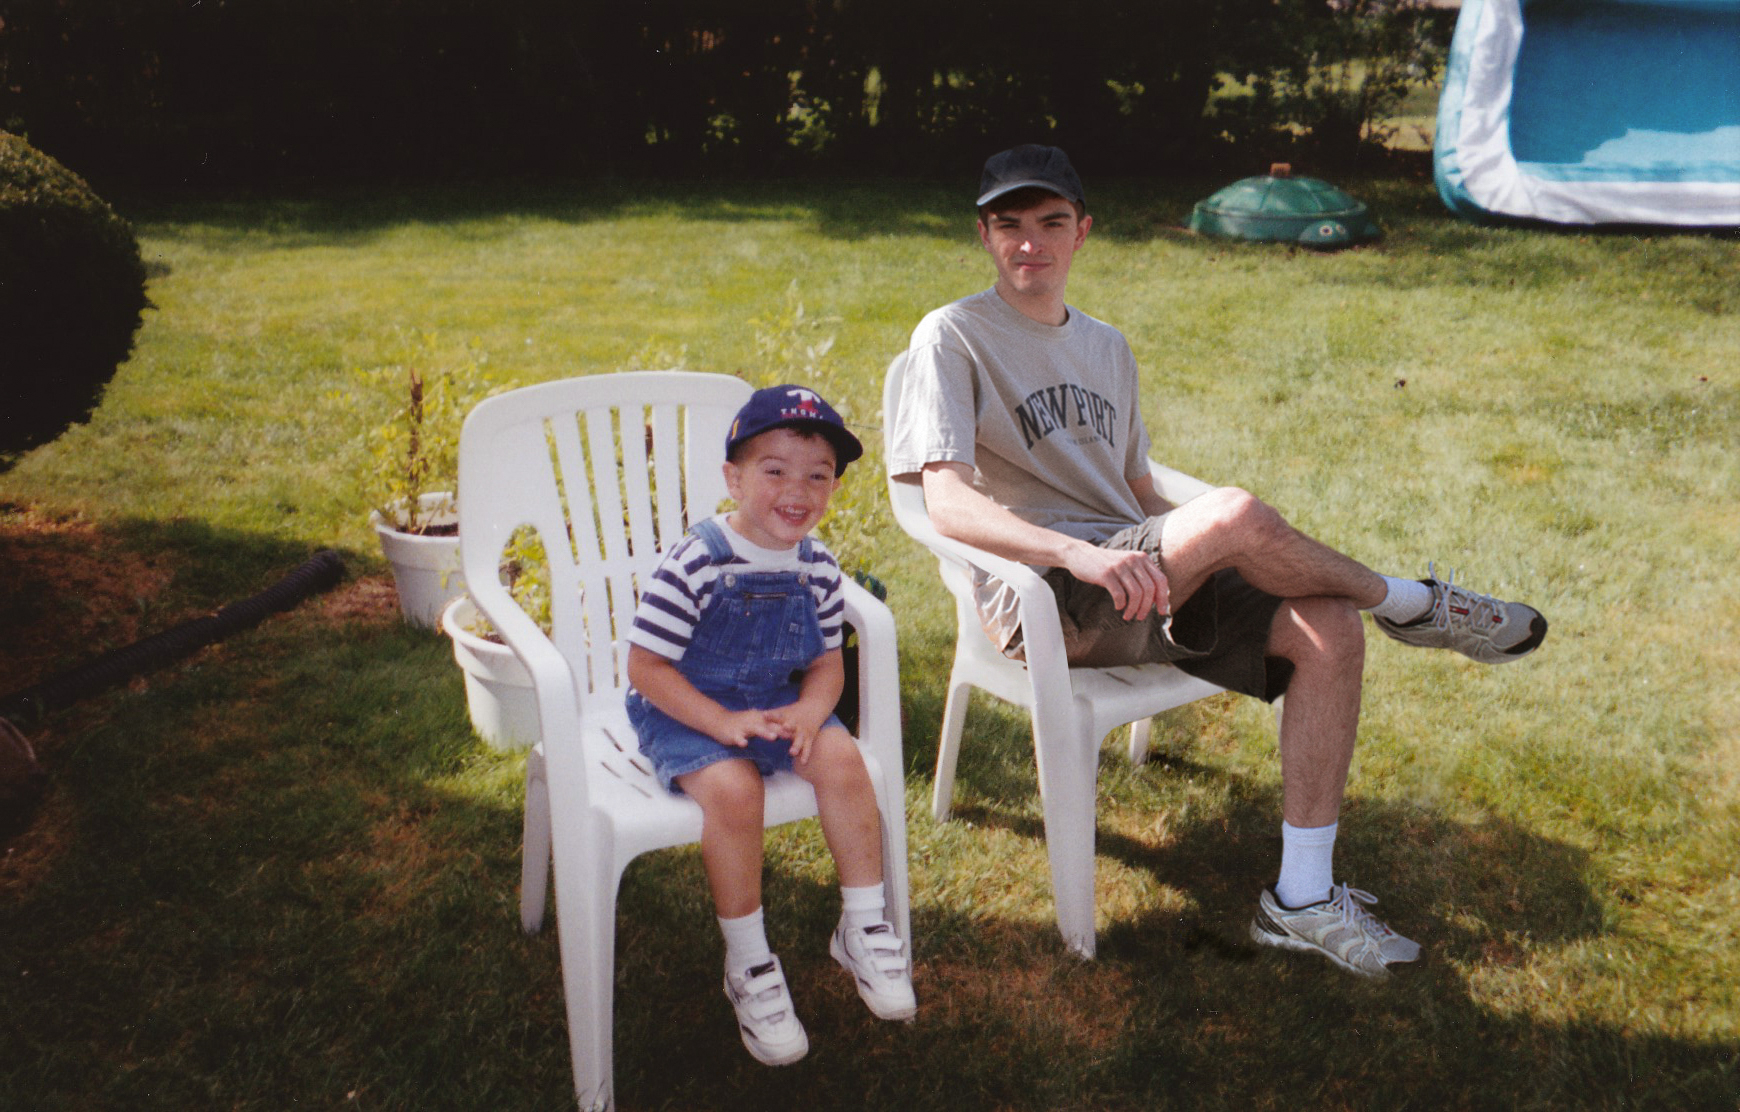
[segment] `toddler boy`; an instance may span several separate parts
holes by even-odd
[[[814,787],[821,825],[843,889],[843,916],[830,941],[830,953],[854,978],[858,992],[873,1012],[883,1019],[911,1019],[917,1010],[905,945],[886,920],[879,809],[859,748],[833,711],[843,686],[841,572],[833,556],[808,533],[822,518],[847,464],[863,455],[860,443],[825,399],[800,386],[759,389],[739,412],[728,433],[724,473],[735,510],[697,523],[663,560],[643,590],[629,638],[629,716],[662,784],[692,796],[703,810],[702,858],[726,947],[724,990],[736,1010],[743,1042],[752,1055],[769,1066],[796,1062],[808,1052],[807,1036],[795,1012],[782,966],[766,941],[761,902],[764,776],[790,769]]]

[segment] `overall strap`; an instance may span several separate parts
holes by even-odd
[[[717,566],[723,564],[734,558],[735,554],[723,532],[711,517],[695,523],[690,529],[705,544],[712,563]]]

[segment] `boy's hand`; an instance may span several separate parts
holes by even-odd
[[[751,709],[727,713],[714,724],[711,736],[722,744],[737,747],[746,747],[751,739],[762,738],[772,740],[791,736],[789,728],[781,721],[776,712]]]
[[[767,716],[779,724],[782,732],[779,736],[791,738],[790,753],[797,764],[807,763],[814,740],[830,714],[830,708],[823,708],[818,711],[799,702],[767,712]]]

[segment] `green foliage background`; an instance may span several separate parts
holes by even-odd
[[[529,174],[774,174],[818,169],[896,177],[974,170],[986,151],[1027,141],[1057,141],[1096,173],[1171,172],[1216,161],[1260,171],[1268,158],[1302,150],[1340,160],[1395,93],[1391,60],[1409,74],[1432,71],[1452,18],[1421,0],[1217,0],[1080,0],[1063,12],[1039,0],[1007,0],[994,10],[913,0],[697,0],[687,3],[580,3],[573,0],[203,0],[12,1],[0,30],[0,126],[19,131],[97,181],[180,191],[312,180]]]

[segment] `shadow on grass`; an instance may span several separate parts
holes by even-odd
[[[1171,877],[1187,873],[1188,913],[1119,924],[1103,935],[1099,960],[1085,964],[1064,953],[1052,926],[944,912],[915,892],[920,1016],[909,1026],[871,1020],[823,949],[838,897],[827,884],[770,876],[768,916],[813,1048],[804,1062],[774,1071],[756,1065],[739,1047],[716,989],[717,953],[699,913],[672,905],[671,890],[699,883],[699,868],[649,860],[626,886],[619,908],[623,946],[637,958],[618,963],[617,1089],[624,1108],[738,1109],[880,1108],[1069,1109],[1200,1108],[1729,1108],[1736,1096],[1736,1045],[1636,1033],[1609,1025],[1542,1022],[1477,1003],[1466,970],[1482,962],[1508,962],[1460,927],[1426,923],[1427,960],[1380,986],[1306,957],[1259,952],[1241,934],[1271,854],[1255,830],[1273,825],[1259,799],[1229,818],[1188,829],[1167,851],[1110,838],[1101,850]],[[1471,832],[1443,822],[1423,833],[1465,838],[1476,850],[1458,857],[1453,880],[1506,930],[1530,932],[1543,947],[1574,941],[1598,930],[1598,918],[1577,876],[1579,854],[1515,829]],[[1532,855],[1534,870],[1559,870],[1538,903],[1513,911],[1491,878],[1507,876],[1512,853]],[[1399,882],[1384,890],[1404,906],[1426,886]],[[969,817],[982,826],[999,826],[997,813],[974,809]],[[1368,811],[1360,824],[1397,817]],[[1020,818],[1007,825],[1037,837]]]
[[[571,1098],[566,1044],[550,940],[524,938],[515,927],[520,760],[486,751],[469,733],[459,675],[443,638],[402,626],[387,582],[367,577],[341,587],[133,685],[80,704],[42,723],[39,748],[54,785],[32,828],[9,843],[0,870],[0,1012],[0,1105],[14,1108],[559,1107]],[[304,556],[268,539],[138,527],[105,537],[122,551],[159,544],[177,568],[156,606],[209,606],[233,594],[240,571],[218,568],[225,558],[257,570]]]
[[[371,190],[339,189],[307,194],[135,205],[127,214],[144,234],[218,250],[243,250],[268,244],[278,247],[362,247],[397,229],[418,225],[441,226],[462,238],[485,240],[519,235],[525,221],[580,224],[627,219],[703,221],[716,223],[795,222],[809,225],[819,236],[850,241],[891,236],[966,238],[972,236],[972,198],[958,196],[966,191],[919,183],[837,180],[706,183],[614,180],[555,183],[487,183]]]
[[[1259,890],[1273,879],[1280,855],[1279,792],[1187,756],[1158,756],[1139,772],[1123,771],[1121,747],[1102,754],[1102,812],[1096,848],[1101,861],[1146,874],[1179,897],[1160,909],[1112,923],[1100,931],[1097,961],[1076,964],[1063,954],[1046,905],[1047,927],[971,924],[919,916],[915,925],[925,966],[971,982],[1001,968],[1006,984],[986,1006],[1010,1016],[1057,1010],[1056,1053],[1040,1079],[988,1069],[981,1080],[996,1107],[1620,1108],[1624,1107],[1731,1108],[1740,1096],[1740,1043],[1654,1035],[1603,1023],[1558,1023],[1531,1018],[1531,1011],[1562,1012],[1553,990],[1567,975],[1548,966],[1496,1007],[1474,989],[1474,978],[1521,975],[1534,960],[1605,934],[1604,911],[1585,879],[1591,871],[1588,853],[1501,819],[1472,825],[1424,809],[1354,798],[1344,811],[1336,861],[1351,883],[1382,894],[1381,916],[1425,947],[1425,957],[1380,985],[1351,977],[1322,960],[1258,948],[1246,932]],[[961,782],[978,802],[956,805],[957,820],[1044,843],[1026,738],[976,763],[962,762]],[[1131,809],[1117,781],[1139,778],[1187,779],[1225,805],[1184,809],[1193,816],[1152,841],[1107,829],[1107,779],[1117,808]],[[1020,936],[990,954],[961,940],[963,931]],[[1023,772],[987,769],[997,761],[1026,764]]]
[[[396,229],[414,225],[442,226],[458,237],[481,240],[519,235],[524,221],[581,224],[635,218],[723,223],[799,222],[825,238],[851,242],[896,236],[974,242],[974,179],[942,182],[824,178],[717,182],[603,180],[560,182],[502,182],[372,189],[336,188],[321,192],[136,205],[126,213],[149,235],[224,250],[268,243],[283,247],[363,246]],[[1252,244],[1195,235],[1184,230],[1193,206],[1232,180],[1197,176],[1166,179],[1110,179],[1090,191],[1095,237],[1128,244],[1160,240],[1193,245],[1206,252],[1237,250],[1298,257],[1303,266],[1319,256],[1274,244]],[[1448,217],[1428,183],[1379,178],[1367,183],[1379,214],[1410,225],[1427,222],[1467,231],[1468,246],[1492,236]]]
[[[0,1106],[51,1110],[333,1107],[473,1110],[571,1108],[571,1078],[554,930],[529,939],[516,926],[521,760],[489,751],[469,736],[459,677],[443,640],[401,626],[380,578],[352,582],[145,682],[55,715],[42,750],[55,784],[36,826],[4,847],[0,889]],[[1094,964],[1068,957],[1045,913],[1020,922],[943,907],[920,886],[913,894],[921,1016],[911,1026],[874,1021],[824,949],[839,898],[813,823],[771,836],[766,885],[771,939],[785,960],[814,1049],[799,1065],[767,1070],[744,1054],[718,986],[719,943],[693,849],[646,855],[629,868],[618,905],[617,1088],[623,1109],[1121,1109],[1183,1107],[1733,1107],[1736,1047],[1500,1013],[1475,1001],[1469,972],[1527,959],[1501,948],[1519,936],[1548,948],[1595,936],[1602,927],[1578,851],[1506,825],[1467,826],[1427,812],[1356,803],[1340,856],[1430,950],[1428,959],[1382,987],[1348,977],[1318,961],[1256,952],[1239,933],[1275,859],[1273,795],[1185,754],[1140,776],[1216,778],[1230,804],[1176,827],[1162,843],[1107,831],[1101,854],[1184,894],[1180,910],[1111,925]],[[265,539],[138,528],[131,542],[163,544],[204,569],[181,578],[177,605],[214,605],[237,586],[215,563],[224,552],[266,574],[303,556]],[[967,814],[1039,843],[1039,825],[1013,781]],[[975,789],[993,761],[1032,763],[1012,736],[962,771]],[[908,736],[931,736],[939,706],[918,701]],[[936,833],[914,812],[915,835]]]

